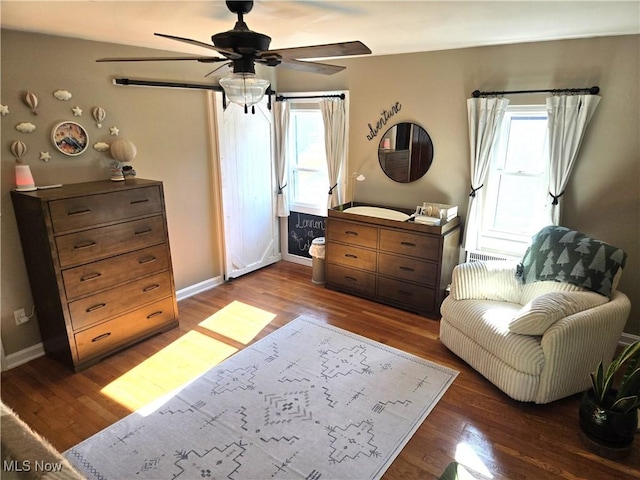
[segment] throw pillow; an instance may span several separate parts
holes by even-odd
[[[543,335],[547,329],[560,319],[576,313],[590,309],[608,302],[608,298],[595,292],[552,292],[540,296],[527,303],[514,317],[509,324],[509,331],[513,333],[532,335]]]
[[[518,274],[523,283],[528,283],[549,280],[574,284],[607,296],[611,295],[614,278],[619,271],[624,267],[627,254],[619,248],[589,237],[583,233],[560,226],[547,226],[533,236],[531,245],[528,249],[518,270]]]

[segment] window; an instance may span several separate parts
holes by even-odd
[[[530,242],[531,236],[548,223],[546,212],[549,164],[548,158],[547,114],[545,105],[538,106],[508,106],[504,117],[503,125],[490,166],[484,191],[481,227],[478,242],[479,250],[499,253],[518,257],[522,255]]]
[[[290,203],[292,209],[309,213],[326,214],[327,197],[329,186],[324,136],[324,125],[321,111],[318,103],[312,104],[297,104],[292,102],[290,111],[288,153],[289,163]]]

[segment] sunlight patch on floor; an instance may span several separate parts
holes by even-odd
[[[478,455],[477,455],[472,446],[465,442],[461,442],[456,446],[455,460],[460,464],[459,466],[467,467],[472,470],[481,474],[485,477],[490,479],[494,477]],[[478,477],[472,476],[470,472],[463,468],[463,474],[459,468],[458,473],[458,478],[462,479],[466,478],[473,479]],[[463,476],[467,474],[470,476]]]
[[[246,345],[256,337],[276,316],[276,314],[238,301],[233,301],[200,323],[199,326]]]
[[[190,331],[112,382],[100,391],[104,394],[133,411],[158,400],[185,384],[193,380],[237,351],[237,349],[222,342],[195,331]]]

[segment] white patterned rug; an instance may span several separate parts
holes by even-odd
[[[300,317],[229,358],[180,390],[150,413],[144,409],[130,415],[67,451],[63,455],[89,479],[270,479],[379,479],[456,377],[458,372],[310,318]]]

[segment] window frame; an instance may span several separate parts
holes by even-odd
[[[290,193],[289,206],[290,210],[298,212],[326,216],[326,196],[324,201],[320,200],[316,203],[309,203],[298,200],[296,197],[298,190],[298,177],[295,173],[304,172],[323,173],[326,180],[327,187],[326,190],[328,192],[329,185],[325,151],[325,162],[322,168],[312,168],[301,166],[294,164],[295,155],[293,142],[287,143],[287,154],[290,160],[288,166],[288,174],[290,189]],[[289,133],[288,138],[292,139],[293,119],[294,115],[298,112],[317,112],[321,113],[319,102],[312,102],[306,101],[292,101],[290,107],[290,112]]]
[[[544,118],[548,120],[546,105],[518,105],[508,106],[504,116],[502,128],[493,153],[485,182],[486,188],[482,189],[482,210],[479,232],[477,242],[477,250],[479,251],[513,257],[521,257],[530,243],[531,237],[534,233],[547,224],[544,213],[540,216],[539,225],[533,224],[529,232],[523,233],[496,228],[495,224],[496,214],[499,204],[498,195],[501,181],[505,178],[538,178],[536,187],[537,193],[531,197],[531,201],[539,205],[539,211],[545,212],[548,204],[547,194],[550,163],[548,159],[548,129],[541,149],[543,170],[539,172],[505,169],[510,138],[510,124],[513,117],[524,117]]]
[[[323,97],[337,95],[344,95],[345,107],[345,120],[347,128],[345,134],[345,154],[348,154],[349,147],[348,143],[349,133],[349,94],[348,90],[339,90],[335,91],[321,91],[289,93],[278,93],[286,98],[290,106],[290,117],[289,128],[291,128],[291,112],[297,109],[301,110],[308,109],[320,111],[320,102]],[[316,205],[299,202],[295,202],[293,198],[294,189],[291,184],[289,192],[289,210],[293,212],[297,212],[327,217],[328,213],[327,205],[328,201],[329,182],[327,173],[327,181],[326,194],[322,202]],[[292,157],[289,156],[287,176],[289,182],[293,182],[293,177],[294,169],[292,163]],[[344,183],[347,175],[345,170],[338,182]],[[289,144],[286,149],[290,149]]]

